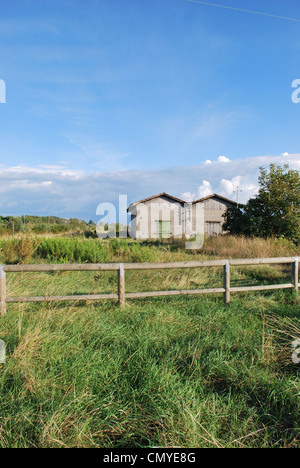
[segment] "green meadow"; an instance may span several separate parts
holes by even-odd
[[[298,448],[300,444],[300,366],[292,361],[292,342],[300,336],[300,299],[289,290],[272,292],[232,294],[230,305],[224,305],[222,295],[192,296],[127,300],[124,310],[115,301],[23,304],[8,304],[6,316],[1,316],[0,338],[6,342],[6,363],[0,366],[0,447],[123,447],[231,447],[235,448],[272,447]],[[201,251],[187,252],[179,241],[138,243],[124,240],[100,241],[91,239],[61,238],[37,238],[1,239],[1,263],[122,262],[173,261],[202,259],[283,256],[299,255],[299,248],[285,241],[226,237],[208,240]],[[7,273],[8,296],[57,295],[109,293],[117,291],[117,272],[64,272],[60,273]],[[209,287],[220,287],[222,283],[222,268],[206,268],[190,270],[138,271],[126,272],[126,288],[128,292]],[[234,267],[232,273],[233,286],[290,282],[291,275],[290,266]]]

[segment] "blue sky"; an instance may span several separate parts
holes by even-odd
[[[300,169],[300,105],[292,102],[292,82],[300,77],[300,23],[179,0],[11,0],[2,3],[0,13],[0,78],[6,82],[6,104],[0,104],[0,213],[5,214],[56,214],[68,217],[79,216],[85,219],[95,218],[97,203],[117,200],[117,194],[127,194],[129,202],[163,191],[171,191],[174,196],[190,198],[218,190],[230,198],[237,182],[243,190],[244,200],[256,192],[259,165],[276,161]],[[300,0],[216,0],[212,3],[271,14],[300,20]]]

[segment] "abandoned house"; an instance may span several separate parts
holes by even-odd
[[[130,225],[131,233],[131,237],[136,239],[161,238],[173,238],[191,237],[196,234],[203,233],[208,236],[216,236],[224,233],[222,226],[224,219],[222,216],[228,207],[236,204],[235,202],[224,197],[216,194],[211,195],[189,203],[163,192],[159,194],[131,204],[127,210],[131,215],[131,221]]]

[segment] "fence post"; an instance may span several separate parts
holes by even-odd
[[[119,303],[121,308],[124,308],[125,306],[125,274],[123,262],[119,264],[118,277],[118,289]]]
[[[0,315],[5,315],[6,313],[6,273],[5,273],[3,265],[1,265],[0,268]]]
[[[297,295],[298,294],[299,288],[299,261],[298,257],[295,257],[295,260],[293,264],[293,279],[294,291]]]
[[[226,262],[224,268],[224,287],[225,291],[224,296],[224,302],[227,304],[231,303],[230,302],[230,265],[229,260],[226,260]]]

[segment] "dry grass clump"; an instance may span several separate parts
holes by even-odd
[[[213,237],[206,239],[203,249],[203,253],[224,258],[261,258],[286,257],[300,255],[300,247],[285,239],[275,238],[263,239],[265,238],[251,238],[240,236],[225,235],[221,237]]]
[[[1,243],[1,255],[3,259],[4,263],[9,264],[24,263],[28,263],[38,248],[41,241],[35,236],[31,234],[27,234],[14,239],[9,239]]]

